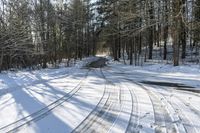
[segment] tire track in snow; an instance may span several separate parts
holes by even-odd
[[[135,110],[131,113],[132,121],[128,121],[132,123],[127,123],[131,125],[128,125],[127,128],[127,132],[135,133],[144,132],[154,133],[154,128],[153,130],[152,124],[155,123],[153,105],[150,98],[145,90],[140,88],[136,83],[135,85],[134,83],[134,87],[130,89],[133,90],[135,94],[137,97],[137,106],[139,107],[133,107],[138,109],[139,110]],[[132,86],[133,84],[133,83],[126,79],[127,78],[121,78],[123,79],[130,82],[128,82],[129,86]],[[131,127],[133,128],[130,128]]]
[[[178,95],[173,95],[176,97],[181,101],[182,101],[184,105],[188,107],[193,113],[197,115],[197,118],[198,116],[200,120],[200,108],[192,104],[190,101],[194,96],[196,97],[197,96],[199,99],[200,100],[200,98],[198,97],[200,97],[200,96],[199,96],[198,96],[193,93],[190,94],[191,96],[190,95],[187,102],[185,99]],[[176,93],[180,91],[177,91],[173,90],[173,93],[178,94]]]
[[[31,114],[16,121],[5,126],[1,127],[0,128],[0,132],[8,133],[9,132],[15,132],[17,131],[24,126],[27,125],[32,124],[30,123],[35,122],[44,118],[51,113],[52,110],[59,106],[63,103],[67,101],[71,98],[81,89],[81,85],[83,84],[85,79],[86,79],[88,75],[90,70],[88,71],[87,71],[85,76],[84,79],[81,80],[72,90],[62,97],[58,99],[50,104],[39,110]]]
[[[123,79],[130,81],[135,84],[139,86],[141,88],[146,91],[152,104],[154,112],[154,115],[155,123],[152,124],[152,127],[155,127],[155,132],[158,133],[167,133],[165,132],[175,133],[177,132],[175,126],[174,126],[169,113],[165,108],[163,104],[157,96],[147,88],[136,82],[130,79],[124,78]],[[139,132],[136,125],[136,122],[131,122],[131,120],[130,121],[126,132],[132,132],[136,133]],[[131,115],[131,117],[136,117],[132,115]],[[132,118],[132,119],[136,119],[137,118]],[[119,71],[121,71],[120,69]]]
[[[177,115],[178,116],[174,116],[172,117],[176,118],[174,122],[172,119],[172,122],[176,124],[178,129],[177,128],[178,132],[183,133],[199,133],[200,129],[199,128],[200,128],[198,124],[196,124],[200,122],[199,121],[193,122],[193,121],[195,118],[195,116],[198,117],[200,116],[199,114],[199,110],[194,107],[188,107],[187,103],[184,103],[184,102],[180,97],[176,99],[176,102],[172,102],[168,100],[167,100],[166,96],[163,95],[164,99],[168,102],[166,104],[170,105],[171,106],[171,110],[174,110]],[[194,94],[192,95],[199,96],[199,94],[198,94]],[[193,120],[189,120],[192,118],[193,118]],[[198,129],[195,128],[195,126],[198,128]],[[190,94],[192,93],[188,92],[186,93],[190,93]],[[191,118],[189,117],[187,116],[191,116]],[[194,113],[191,113],[192,111]],[[119,71],[121,71],[120,69]],[[189,111],[190,113],[188,113]],[[171,115],[170,113],[169,115]],[[187,114],[184,114],[185,113]]]
[[[177,132],[174,126],[171,124],[169,124],[173,122],[172,121],[170,117],[168,112],[166,110],[164,106],[161,102],[161,99],[160,99],[152,92],[147,88],[141,85],[140,84],[141,88],[143,88],[147,92],[150,98],[153,105],[154,111],[155,121],[154,125],[151,126],[155,126],[155,133],[165,133],[169,132],[171,133],[175,133]]]
[[[105,79],[106,85],[103,96],[102,97],[99,102],[96,106],[91,112],[72,132],[73,133],[86,133],[84,132],[90,133],[101,132],[105,132],[109,131],[110,128],[117,118],[117,117],[119,114],[120,113],[118,108],[121,106],[119,101],[117,100],[120,100],[120,90],[119,92],[115,89],[117,88],[108,88],[108,86],[116,87],[114,85],[111,81],[108,81],[103,73],[102,69],[100,69],[101,74],[104,79]]]
[[[138,130],[139,115],[138,106],[138,102],[137,97],[135,93],[132,89],[128,88],[131,96],[132,106],[130,117],[127,128],[126,129],[125,133],[136,133],[140,132]]]
[[[128,90],[131,97],[131,111],[130,116],[128,122],[128,124],[125,130],[125,133],[137,133],[140,131],[138,130],[139,124],[139,114],[138,103],[138,99],[136,93],[133,89],[131,89],[126,85],[125,85]],[[123,84],[123,81],[122,82]]]
[[[137,89],[139,88],[132,88],[130,89],[127,84],[126,87],[129,89],[132,101],[132,109],[130,114],[130,118],[127,125],[125,132],[126,133],[138,133],[142,131],[143,132],[148,132],[146,131],[153,133],[154,131],[150,125],[152,125],[153,121],[154,120],[149,118],[154,118],[153,112],[152,107],[153,109],[153,106],[150,100],[150,98],[146,98],[149,96],[148,95],[145,90],[142,89],[143,90],[141,93],[141,89]],[[125,78],[124,77],[120,75],[120,79],[126,81],[131,81],[131,85],[133,81],[129,79]],[[147,104],[150,107],[147,109],[143,109],[143,106]],[[124,73],[125,72],[119,69],[116,70],[119,71],[122,73]],[[144,96],[143,92],[147,96],[144,100],[143,94]],[[109,72],[113,74],[114,76],[115,72]],[[121,82],[124,83],[125,85],[125,82]],[[118,76],[117,78],[119,78]]]
[[[138,83],[134,82],[135,84],[139,86],[147,92],[153,106],[154,109],[155,123],[151,126],[155,127],[155,132],[158,133],[166,133],[164,132],[171,133],[175,133],[177,132],[177,128],[174,124],[172,119],[170,115],[170,112],[166,110],[165,106],[166,106],[165,104],[161,102],[163,99],[158,98],[157,94],[154,93],[147,88]],[[140,131],[137,132],[137,129],[136,132],[133,133],[137,133]],[[133,82],[132,79],[131,81]],[[129,80],[128,78],[127,80]]]
[[[136,123],[132,121],[139,121],[131,117],[131,114],[134,113],[133,116],[137,116],[138,118],[138,112],[136,115],[135,112],[132,110],[134,110],[139,106],[136,106],[134,105],[138,103],[136,102],[133,103],[133,93],[131,89],[127,86],[121,83],[123,83],[123,82],[117,78],[113,77],[109,77],[109,80],[113,80],[111,81],[120,88],[120,101],[121,103],[120,112],[117,117],[116,121],[114,122],[112,126],[109,130],[108,132],[113,133],[119,133],[126,132],[128,128],[128,123],[130,122],[129,130],[130,128],[132,131],[128,130],[132,133],[136,130],[135,129],[132,125],[132,124]],[[106,73],[109,73],[109,76],[112,76],[113,74],[106,70],[105,69]]]
[[[175,95],[175,94],[171,94],[172,92],[169,92],[169,91],[161,87],[159,88],[162,88],[162,92],[161,92],[157,90],[154,90],[164,96],[167,99],[169,96],[169,100],[168,101],[171,105],[176,111],[177,115],[178,115],[180,120],[179,122],[184,126],[185,130],[185,132],[190,133],[198,133],[200,129],[200,127],[196,124],[200,123],[198,121],[194,122],[196,119],[197,116],[200,120],[200,116],[198,111],[192,107],[187,105],[187,104],[183,98],[179,98],[181,97]],[[173,92],[173,93],[175,92],[173,90]],[[192,112],[194,113],[191,113]]]
[[[30,83],[29,83],[25,85],[19,85],[11,87],[4,89],[6,88],[0,89],[0,97],[2,97],[7,94],[14,92],[19,91],[23,88],[26,88],[26,90],[28,90],[31,88],[28,88],[27,87],[35,85],[44,83],[57,79],[63,78],[63,76],[61,76],[51,79],[43,79],[39,80],[39,79]],[[66,72],[68,73],[64,73],[69,75],[65,76],[65,78],[72,76],[70,74],[70,72]]]
[[[188,103],[185,101],[186,100],[179,97],[176,97],[183,102],[185,106],[186,106],[198,117],[199,117],[200,120],[200,112],[197,108],[196,110],[196,106],[195,108],[191,103]]]
[[[115,84],[120,87],[121,101],[121,107],[120,114],[119,114],[117,119],[113,125],[110,129],[109,132],[114,133],[120,133],[125,132],[125,133],[129,131],[129,132],[133,133],[135,132],[135,128],[132,125],[139,121],[137,119],[133,119],[136,117],[138,118],[138,106],[134,106],[138,104],[137,103],[134,99],[136,98],[131,89],[127,86],[121,83],[124,83],[121,80],[121,79],[111,77],[110,80],[112,79]],[[110,74],[108,75],[113,75],[113,74],[107,71],[105,72]],[[130,116],[136,116],[134,118],[132,117]],[[129,129],[128,127],[127,125],[129,125]],[[134,113],[137,112],[137,114]],[[130,121],[130,125],[129,123]],[[131,115],[132,114],[134,115]]]
[[[183,110],[184,110],[186,109],[184,105],[181,101],[174,97],[170,98],[170,103],[172,107],[176,110],[176,112],[178,115],[180,119],[180,124],[181,122],[184,127],[187,133],[198,133],[198,132],[194,126],[192,125],[194,125],[193,122],[191,122],[189,117],[184,114]],[[163,96],[166,97],[166,96],[167,95]]]
[[[152,123],[151,127],[155,128],[155,133],[175,133],[177,132],[175,127],[174,127],[172,123],[173,123],[171,119],[169,114],[165,108],[165,104],[164,106],[163,104],[159,98],[152,92],[150,90],[139,83],[133,81],[133,80],[125,79],[131,81],[135,84],[137,85],[142,89],[146,91],[152,104],[154,112],[154,115],[155,123]]]

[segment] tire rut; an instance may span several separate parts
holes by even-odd
[[[199,127],[196,120],[195,120],[196,122],[194,123],[193,119],[196,119],[195,116],[198,117],[200,117],[199,113],[200,113],[198,109],[191,105],[188,105],[186,101],[181,98],[176,97],[175,101],[168,100],[166,96],[161,93],[158,92],[154,89],[152,89],[156,91],[152,91],[148,89],[150,88],[143,88],[148,94],[151,100],[154,107],[155,117],[155,123],[162,123],[164,122],[166,126],[162,127],[167,129],[163,132],[172,132],[191,133],[198,133],[199,131]],[[123,79],[131,81],[134,83],[133,79],[129,79],[125,78]],[[163,109],[160,109],[159,105],[163,105]],[[188,112],[192,112],[192,114],[188,115],[187,117],[187,114]],[[160,115],[161,115],[165,116],[160,120]],[[124,73],[124,71],[117,69],[117,71],[122,71],[120,72]],[[159,132],[158,128],[154,130],[157,132]],[[169,128],[167,127],[171,127],[172,130],[169,131]],[[120,74],[121,78],[125,76]],[[199,94],[194,94],[195,96],[199,96]],[[168,108],[168,106],[171,110],[169,112]],[[192,118],[189,118],[190,115],[191,115]],[[141,85],[140,83],[137,84]],[[161,101],[164,100],[165,102]]]
[[[139,123],[138,125],[139,120],[139,116],[138,112],[139,114],[138,107],[138,102],[137,97],[134,91],[130,89],[129,90],[131,96],[132,106],[131,115],[129,120],[128,125],[126,129],[125,133],[139,133],[138,127]]]
[[[103,96],[102,97],[97,105],[91,112],[72,132],[73,133],[86,133],[84,132],[90,133],[101,132],[105,132],[109,131],[110,127],[112,127],[112,125],[117,118],[118,113],[118,108],[119,104],[118,99],[118,92],[116,88],[114,84],[112,84],[112,82],[106,79],[105,75],[103,73],[101,68],[100,71],[102,75],[102,76],[105,80],[106,84]],[[108,88],[108,86],[110,86],[115,87],[115,88]]]
[[[88,71],[85,76],[84,79],[83,79],[68,93],[62,97],[58,99],[50,104],[39,110],[29,115],[18,120],[3,127],[0,127],[0,132],[8,133],[9,132],[16,132],[26,125],[30,125],[33,121],[34,122],[38,121],[44,118],[50,114],[52,110],[53,110],[59,106],[63,103],[67,101],[75,95],[81,88],[81,86],[86,78],[87,78],[89,71]]]
[[[173,124],[170,123],[173,123],[171,119],[169,114],[165,108],[165,104],[164,106],[163,104],[156,94],[151,91],[142,85],[138,83],[134,82],[136,84],[142,88],[142,89],[146,91],[150,99],[153,106],[155,121],[156,122],[152,124],[152,127],[156,128],[155,129],[155,133],[164,133],[168,132],[171,133],[175,133],[177,132]]]
[[[122,78],[129,81],[130,81],[135,84],[139,86],[141,88],[146,91],[150,99],[153,106],[154,111],[155,123],[151,126],[154,127],[155,127],[155,132],[158,133],[166,133],[164,132],[171,133],[176,133],[177,131],[174,125],[169,113],[166,109],[164,104],[160,101],[162,100],[160,99],[155,95],[157,94],[155,94],[147,88],[145,87],[141,84],[132,80],[133,79]],[[136,124],[132,124],[132,127],[135,127],[134,125]],[[136,133],[137,133],[137,127],[135,130]],[[131,131],[130,128],[129,131]],[[119,71],[121,71],[120,69]]]
[[[188,105],[185,100],[181,98],[178,96],[172,95],[168,96],[168,95],[164,93],[158,92],[159,93],[164,96],[167,100],[167,97],[170,97],[170,101],[167,102],[173,107],[177,114],[180,120],[179,123],[183,123],[182,124],[184,127],[186,133],[198,133],[198,129],[197,129],[193,126],[194,124],[190,119],[189,117],[184,114],[184,110],[182,109],[186,108],[184,109],[189,110],[194,113],[192,115],[196,117],[200,118],[199,111],[197,110],[193,107]],[[168,91],[163,89],[161,90],[170,94],[171,92]],[[175,101],[172,100],[174,99]]]

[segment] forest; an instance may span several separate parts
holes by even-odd
[[[129,60],[129,65],[140,65],[145,61],[157,59],[171,62],[174,66],[178,66],[185,61],[187,56],[193,58],[189,61],[199,63],[200,41],[200,0],[94,0],[8,0],[0,0],[0,71],[15,68],[19,69],[24,68],[29,68],[33,69],[40,68],[46,68],[50,64],[56,67],[60,63],[64,61],[69,65],[71,61],[75,61],[99,53],[107,53],[116,60],[122,59]]]
[[[200,0],[0,0],[0,133],[200,133]]]

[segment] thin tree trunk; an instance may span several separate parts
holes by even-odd
[[[0,64],[0,74],[2,70],[3,60],[3,55],[4,57],[3,49],[1,49],[1,53]]]
[[[131,37],[130,42],[130,54],[129,52],[130,56],[130,65],[134,64],[133,63],[133,39]]]

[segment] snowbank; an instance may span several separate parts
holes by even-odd
[[[135,77],[138,75],[140,76],[136,79],[134,80],[151,80],[155,81],[155,80],[164,82],[168,82],[179,83],[187,85],[194,87],[197,87],[197,89],[200,89],[200,66],[198,65],[182,65],[174,67],[173,65],[169,64],[145,64],[142,66],[135,66],[125,65],[122,63],[114,61],[110,61],[109,65],[113,67],[126,74],[131,75],[130,77]]]

